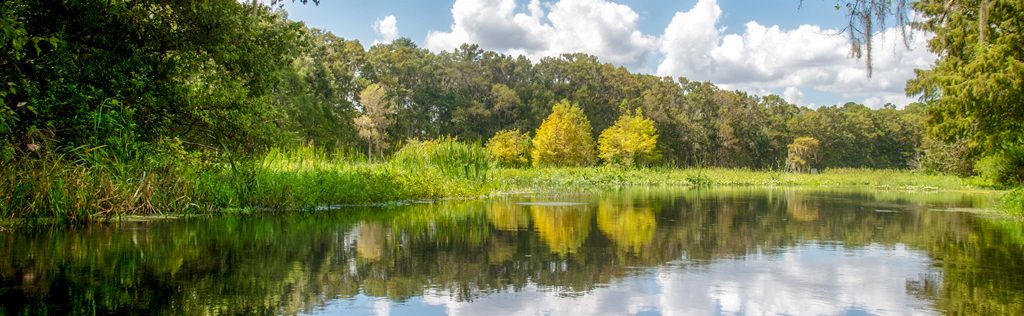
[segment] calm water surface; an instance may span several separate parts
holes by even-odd
[[[390,314],[394,315],[615,314],[795,314],[885,315],[942,314],[1024,315],[1024,222],[990,219],[969,210],[988,205],[992,196],[951,193],[912,193],[735,188],[698,191],[688,190],[642,189],[596,193],[523,195],[486,200],[300,213],[227,216],[96,225],[82,228],[44,227],[0,230],[0,315],[43,314]]]

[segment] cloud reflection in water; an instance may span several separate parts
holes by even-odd
[[[936,314],[929,303],[905,291],[907,284],[930,272],[930,261],[927,255],[899,244],[893,247],[874,245],[849,249],[837,244],[805,243],[771,254],[758,254],[696,265],[683,259],[660,267],[641,270],[637,274],[583,293],[567,293],[548,287],[528,286],[520,292],[505,292],[488,294],[471,301],[458,301],[445,292],[427,291],[424,296],[402,302],[390,302],[391,306],[384,308],[379,304],[387,300],[368,299],[360,294],[353,303],[365,302],[372,305],[365,309],[349,304],[329,304],[324,312],[329,313],[357,310],[389,311],[393,314],[425,314],[445,313],[453,315],[611,315],[634,314],[689,315],[724,314],[855,315],[859,314],[898,315]]]

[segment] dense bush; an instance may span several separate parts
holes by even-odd
[[[922,139],[922,143],[920,148],[921,154],[919,164],[919,168],[924,171],[930,173],[938,173],[951,174],[966,177],[971,175],[974,171],[975,155],[971,151],[967,144],[966,140],[962,139],[950,142],[946,142],[927,136]]]
[[[1014,145],[997,152],[997,153],[983,158],[978,161],[975,166],[975,171],[982,177],[997,184],[1008,185],[1015,185],[1024,184],[1024,145]]]
[[[595,148],[590,123],[579,106],[575,104],[570,104],[566,99],[553,105],[552,112],[540,125],[532,142],[533,147],[531,153],[533,166],[588,166],[593,164],[595,159]]]
[[[528,134],[517,130],[506,130],[496,133],[487,143],[486,148],[491,158],[499,165],[509,167],[518,167],[527,166],[529,162],[530,138]]]
[[[657,145],[658,135],[653,121],[644,117],[638,109],[632,113],[625,113],[610,127],[600,134],[599,141],[599,157],[608,164],[631,167],[650,164],[658,159],[660,155],[656,149]]]

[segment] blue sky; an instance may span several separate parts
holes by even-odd
[[[414,0],[387,0],[365,1],[341,0],[321,0],[319,7],[312,4],[305,5],[289,2],[285,7],[292,19],[303,21],[310,26],[327,30],[341,37],[359,40],[364,43],[372,43],[380,38],[373,28],[374,21],[393,14],[400,23],[401,35],[420,43],[424,41],[429,30],[447,30],[452,23],[451,9],[454,1]],[[775,24],[788,28],[794,28],[802,24],[811,24],[839,28],[844,22],[842,12],[834,10],[834,1],[807,0],[798,11],[799,0],[725,0],[718,2],[723,10],[722,24],[731,29],[741,29],[746,22],[754,20],[770,25]],[[694,6],[697,0],[662,1],[648,0],[615,1],[631,7],[640,15],[639,27],[641,31],[651,34],[661,33],[676,12],[688,10]],[[518,0],[517,4],[524,8],[528,1]]]
[[[845,23],[845,16],[834,8],[834,0],[805,0],[801,8],[799,0],[684,0],[680,1],[626,0],[479,0],[433,1],[395,0],[360,1],[322,0],[319,6],[288,3],[285,7],[291,18],[349,39],[358,39],[365,45],[406,37],[433,51],[449,50],[464,42],[474,42],[488,49],[510,54],[521,54],[536,60],[542,57],[577,51],[597,55],[602,61],[625,66],[636,72],[711,81],[725,88],[760,94],[776,93],[797,104],[812,106],[858,102],[877,107],[887,102],[903,105],[914,100],[902,93],[905,81],[913,76],[913,69],[929,67],[935,57],[924,49],[925,34],[914,36],[909,50],[895,37],[896,29],[886,29],[876,35],[875,74],[868,79],[862,62],[848,57],[848,42],[843,36],[833,36]]]

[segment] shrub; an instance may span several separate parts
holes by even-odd
[[[939,173],[952,174],[965,177],[972,175],[975,156],[968,145],[966,140],[962,139],[956,140],[948,143],[927,135],[922,140],[921,147],[922,155],[919,167],[924,171],[930,173]]]
[[[435,170],[446,175],[459,178],[484,178],[489,168],[489,164],[486,151],[478,145],[467,144],[460,142],[455,138],[443,137],[434,140],[424,141],[411,140],[392,156],[391,161],[393,165],[410,170]]]
[[[1010,146],[992,155],[980,159],[975,165],[975,171],[982,177],[997,184],[1006,185],[1024,184],[1024,144]]]
[[[544,120],[538,129],[532,143],[531,158],[534,166],[588,166],[593,164],[595,159],[595,148],[590,123],[579,106],[564,100],[553,105],[552,113]]]
[[[636,166],[641,164],[646,165],[657,160],[660,156],[656,149],[658,135],[653,121],[644,117],[641,112],[638,110],[632,113],[624,113],[613,125],[602,132],[599,138],[599,157],[608,164],[630,167]]]
[[[692,186],[697,187],[707,187],[711,186],[714,182],[708,174],[702,169],[697,169],[696,172],[688,173],[685,177],[686,181]]]
[[[528,165],[529,161],[529,156],[530,140],[529,135],[518,130],[506,130],[496,133],[487,143],[486,148],[493,161],[502,166],[511,167],[519,167]]]

